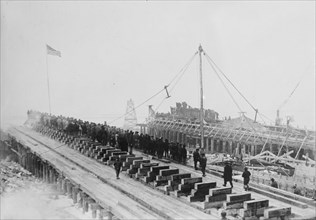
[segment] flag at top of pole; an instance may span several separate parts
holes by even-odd
[[[47,47],[47,54],[61,57],[61,52],[54,49],[48,45],[46,45]]]

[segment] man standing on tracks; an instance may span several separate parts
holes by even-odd
[[[199,149],[197,148],[193,154],[194,166],[195,170],[197,170],[197,163],[200,159]]]
[[[116,158],[115,163],[114,161],[114,166],[116,173],[116,178],[119,179],[119,175],[122,165],[122,163],[119,158]]]
[[[232,177],[232,169],[231,162],[226,162],[226,164],[224,168],[224,185],[222,185],[226,187],[227,182],[229,182],[231,186],[231,188],[233,188]]]

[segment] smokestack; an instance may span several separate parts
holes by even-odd
[[[278,108],[277,113],[275,124],[276,126],[280,126],[281,122],[279,114],[279,110]]]

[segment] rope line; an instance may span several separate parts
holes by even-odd
[[[274,122],[274,120],[273,120],[262,113],[259,114],[261,115],[271,122]]]
[[[242,97],[253,109],[256,113],[257,110],[248,100],[237,88],[231,81],[224,73],[216,64],[209,56],[207,53],[205,53],[206,57],[210,60],[219,71],[226,79],[233,87]]]
[[[173,92],[176,87],[176,86],[182,78],[186,72],[188,68],[192,63],[194,59],[198,53],[197,51],[191,58],[180,71],[177,75],[178,77],[179,76],[178,78],[174,84],[171,88],[169,92],[170,92],[170,95],[172,91]],[[155,112],[158,110],[163,103],[168,97],[165,97],[159,104],[155,110]],[[169,86],[176,78],[175,76],[172,81],[166,86]],[[182,74],[180,76],[178,75],[182,72]]]
[[[175,86],[177,84],[184,74],[188,67],[191,63],[192,61],[198,53],[197,50],[192,57],[189,60],[181,69],[176,75],[167,85],[167,87],[169,87],[173,81],[177,79],[177,77],[179,77],[176,83],[172,88],[172,90]],[[124,117],[130,113],[143,105],[147,102],[152,99],[158,95],[162,92],[165,91],[165,88],[162,89],[152,96],[137,106],[132,110],[115,119],[108,123],[111,124],[116,121]],[[163,99],[162,103],[164,101]],[[162,104],[161,102],[160,106]],[[179,76],[180,74],[180,78]],[[170,91],[171,93],[171,90]]]
[[[267,124],[261,115],[261,114],[258,113],[258,115],[261,119],[266,126]]]
[[[286,103],[287,105],[287,103],[294,93],[302,81],[308,71],[307,71],[311,65],[311,63],[310,63],[303,73],[299,81],[294,88],[290,94],[285,100],[279,107],[278,109],[281,109]]]
[[[243,112],[241,108],[238,104],[236,100],[235,100],[233,96],[227,87],[222,79],[217,72],[217,71],[211,62],[207,59],[207,60],[211,67],[212,68],[219,79],[224,87],[231,98],[240,111]]]
[[[157,112],[157,111],[163,103],[167,98],[166,97],[162,99],[162,100],[154,111]]]
[[[182,71],[186,71],[183,69],[186,69],[190,64],[198,53],[198,52],[197,50],[194,54],[189,60],[181,69],[177,75],[169,82],[167,86],[171,86],[169,85],[180,75]]]
[[[177,80],[170,90],[170,94],[174,89],[175,87],[182,78],[184,75],[184,74],[188,68],[191,64],[195,57],[198,53],[197,51],[193,56],[189,61],[189,63],[188,61],[184,67],[183,67],[179,73],[181,73],[182,71],[182,73]],[[169,86],[171,83],[171,82],[167,85]]]
[[[228,89],[221,78],[217,72],[216,68],[215,67],[216,65],[213,66],[209,59],[207,59],[206,59],[218,77],[225,88],[226,90],[229,94],[235,104],[242,113],[243,111]],[[259,140],[263,142],[264,143],[263,139],[258,135],[258,133],[251,123],[247,120],[245,120],[246,122],[251,128],[257,136]],[[205,51],[204,54],[205,56],[206,54],[207,58],[209,57],[207,55]]]

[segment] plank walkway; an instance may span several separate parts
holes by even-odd
[[[41,155],[43,159],[45,159],[55,165],[56,169],[62,172],[66,176],[71,178],[75,183],[80,184],[80,188],[95,199],[99,201],[106,207],[116,207],[112,211],[114,215],[121,219],[138,219],[142,218],[155,219],[161,219],[161,217],[157,215],[150,210],[144,207],[137,202],[132,199],[127,197],[120,192],[114,189],[110,186],[104,183],[99,179],[63,157],[61,155],[57,154],[52,151],[47,151],[47,148],[35,141],[24,135],[13,130],[10,130],[10,134],[14,135],[20,142],[27,146],[35,152]],[[118,205],[118,201],[124,201],[124,203],[128,204],[128,210],[126,207]],[[132,212],[129,210],[135,210]]]
[[[34,131],[24,127],[18,127],[19,130],[39,141],[46,146],[53,148],[61,154],[84,167],[93,172],[93,174],[90,174],[64,158],[52,152],[47,152],[47,148],[32,144],[35,141],[14,129],[10,129],[9,133],[19,139],[25,141],[25,144],[38,153],[42,153],[46,151],[42,156],[54,164],[61,170],[69,175],[68,176],[79,184],[85,186],[86,190],[105,203],[109,205],[119,213],[125,208],[125,216],[120,218],[137,219],[160,219],[164,218],[171,219],[218,219],[217,215],[210,215],[183,203],[175,198],[163,194],[156,190],[146,186],[136,181],[132,181],[129,177],[122,175],[120,180],[116,180],[114,169],[99,163],[95,160],[85,156],[55,140],[49,139]],[[126,206],[133,210],[132,214],[126,210]],[[115,198],[119,198],[119,201],[113,201]],[[122,197],[115,197],[120,193]],[[102,181],[96,177],[97,176],[101,177]],[[106,182],[109,186],[102,182]],[[109,188],[101,188],[104,186]],[[118,205],[120,203],[125,205]]]

